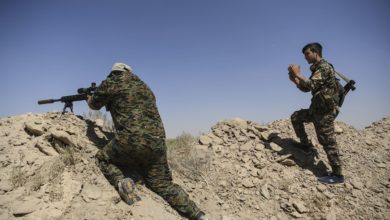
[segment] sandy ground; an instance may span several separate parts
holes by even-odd
[[[390,118],[384,118],[361,131],[341,122],[336,123],[337,140],[341,150],[346,178],[345,184],[329,186],[318,183],[317,178],[329,171],[326,155],[316,139],[312,125],[307,125],[307,130],[316,146],[317,154],[306,154],[293,147],[291,143],[295,137],[290,121],[284,119],[265,125],[237,118],[221,121],[211,128],[210,132],[201,136],[198,143],[194,143],[188,156],[177,157],[183,165],[179,168],[172,165],[174,181],[185,189],[202,210],[209,214],[211,218],[220,220],[263,219],[281,220],[286,219],[390,219],[390,174],[389,170],[390,156]],[[106,143],[110,136],[103,128],[101,121],[92,121],[67,113],[50,112],[42,114],[27,114],[0,119],[0,219],[116,219],[177,220],[182,219],[165,201],[139,183],[137,191],[143,199],[130,207],[121,201],[114,188],[109,184],[95,164],[94,154]]]

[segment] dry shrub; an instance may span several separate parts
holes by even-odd
[[[110,116],[106,116],[108,115],[105,113],[103,113],[99,110],[88,110],[90,111],[86,114],[87,113],[83,113],[83,117],[92,121],[99,119],[103,121],[103,128],[105,131],[112,132],[115,130],[114,127],[114,125]]]
[[[168,160],[170,165],[172,169],[187,177],[191,179],[196,180],[204,179],[210,167],[211,158],[209,153],[202,150],[196,148],[195,145],[197,138],[196,138],[190,134],[183,132],[182,134],[173,139],[167,139],[168,155]]]
[[[11,178],[10,176],[11,183],[15,189],[16,188],[22,186],[26,183],[27,179],[26,173],[23,169],[23,163],[22,165],[25,156],[23,152],[21,151],[19,151],[19,162],[15,162],[16,165],[13,166],[11,173]]]
[[[55,157],[52,159],[43,163],[38,169],[35,175],[31,177],[31,184],[30,186],[31,190],[37,190],[43,185],[50,182],[58,182],[58,180],[61,176],[61,175],[64,171],[66,166],[75,165],[75,163],[74,154],[70,147],[67,147],[59,156]]]

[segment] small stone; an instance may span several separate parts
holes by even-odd
[[[286,159],[280,162],[282,165],[289,166],[295,166],[296,165],[295,161],[294,161],[290,159]]]
[[[199,143],[203,145],[207,145],[207,146],[211,144],[212,143],[212,139],[209,137],[205,135],[201,136],[199,139]]]
[[[387,167],[385,163],[377,163],[377,165],[376,163],[377,167],[382,168],[386,168]]]
[[[221,187],[226,188],[228,185],[227,181],[222,180],[218,182],[218,185]]]
[[[87,202],[89,202],[91,200],[96,200],[100,198],[102,193],[101,188],[100,190],[97,186],[89,184],[85,184],[83,188],[82,195],[83,199]]]
[[[45,131],[44,130],[42,126],[40,126],[30,123],[26,122],[25,124],[25,128],[27,131],[29,133],[36,136],[40,136],[40,135],[44,134]]]
[[[363,188],[364,186],[365,185],[361,182],[357,180],[355,181],[351,181],[352,186],[356,189],[360,189],[359,190]]]
[[[255,145],[255,150],[260,151],[264,150],[265,146],[263,145],[265,144],[259,143]]]
[[[241,151],[248,151],[252,149],[253,147],[253,143],[252,142],[249,142],[245,143],[246,144],[240,146],[239,149]]]
[[[233,220],[235,219],[229,216],[223,216],[222,215],[221,220]]]
[[[266,184],[261,187],[261,191],[260,192],[263,197],[267,199],[270,199],[270,194],[268,189],[268,185]]]
[[[270,141],[280,133],[279,131],[271,130],[269,131],[265,131],[261,133],[262,137],[262,139],[266,141]]]
[[[2,180],[0,183],[0,190],[6,192],[8,192],[12,190],[13,188],[13,187],[10,181],[6,180]]]
[[[246,178],[242,181],[242,185],[247,188],[251,188],[255,186],[254,185],[251,179],[250,178]]]
[[[323,192],[326,191],[327,187],[325,185],[321,184],[322,185],[319,185],[316,187],[319,192]]]
[[[56,139],[59,140],[65,144],[70,145],[76,146],[75,145],[72,140],[70,136],[67,132],[63,131],[57,131],[53,130],[52,132],[51,130],[51,136]]]
[[[25,142],[27,141],[16,138],[13,138],[15,139],[10,139],[9,142],[10,145],[17,146],[21,146],[27,143]]]
[[[97,119],[94,120],[94,121],[96,125],[102,128],[103,128],[104,124],[104,120],[103,120],[99,118]]]
[[[300,213],[306,213],[310,211],[306,208],[306,207],[304,203],[301,201],[294,201],[292,204],[295,209]]]
[[[301,218],[302,216],[299,212],[295,211],[289,214],[292,214],[290,215],[296,218]]]
[[[21,201],[14,201],[10,206],[13,215],[16,216],[24,216],[33,212],[38,209],[40,204],[40,200],[36,198],[32,197],[27,197],[29,198],[25,198]]]
[[[215,153],[220,153],[222,151],[223,147],[222,145],[212,145],[212,149],[213,149]]]
[[[336,134],[340,134],[343,133],[343,129],[337,125],[335,125],[335,132]]]
[[[270,149],[276,152],[278,152],[282,151],[282,147],[281,147],[275,143],[273,142],[269,143],[269,145]]]
[[[52,156],[56,156],[60,154],[52,147],[48,145],[48,144],[41,140],[42,141],[37,141],[37,142],[34,146],[39,149],[39,151],[45,154],[45,155]]]
[[[367,145],[372,146],[373,144],[371,140],[370,139],[366,139],[365,142]]]

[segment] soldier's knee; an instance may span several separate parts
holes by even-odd
[[[298,120],[298,113],[296,110],[290,117],[292,123],[296,123]]]
[[[108,162],[110,158],[109,157],[105,151],[101,150],[99,150],[95,155],[95,160],[97,165],[100,166],[100,164],[104,162]]]

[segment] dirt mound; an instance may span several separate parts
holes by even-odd
[[[106,180],[95,163],[94,156],[98,149],[106,144],[110,134],[102,130],[103,124],[101,120],[91,121],[83,119],[72,114],[49,113],[45,114],[33,114],[4,118],[0,120],[0,208],[0,219],[148,219],[182,219],[160,198],[142,186],[139,186],[139,194],[144,199],[131,207],[122,202],[116,191]]]
[[[390,215],[389,175],[390,143],[390,117],[374,123],[362,131],[342,123],[336,122],[337,140],[340,146],[345,169],[346,184],[331,186],[320,184],[316,177],[325,174],[329,166],[323,149],[319,146],[312,125],[307,126],[307,130],[316,146],[317,154],[309,155],[291,147],[295,137],[290,120],[279,120],[267,125],[260,125],[254,122],[237,118],[222,121],[213,126],[210,133],[201,136],[191,149],[186,160],[172,166],[173,170],[174,180],[184,188],[201,208],[211,215],[212,219],[232,220],[251,219],[269,219],[278,220],[296,218],[313,219],[388,219]],[[109,184],[95,164],[94,157],[96,151],[107,143],[111,134],[105,130],[101,120],[91,121],[75,115],[54,112],[43,114],[28,114],[0,119],[0,219],[165,219],[183,219],[160,198],[142,185],[137,186],[142,200],[131,207],[121,201],[114,188]]]
[[[238,118],[219,122],[213,126],[210,133],[200,137],[199,142],[202,146],[206,146],[215,153],[207,182],[211,184],[210,188],[217,194],[222,209],[237,219],[288,219],[293,218],[316,219],[389,219],[390,213],[389,205],[390,199],[389,195],[390,123],[390,118],[386,118],[373,124],[362,131],[357,130],[352,127],[340,122],[336,123],[337,140],[341,150],[345,173],[347,179],[345,184],[330,186],[319,183],[316,178],[325,174],[329,168],[325,153],[316,138],[313,126],[309,124],[306,129],[316,147],[317,152],[308,155],[292,146],[295,136],[290,120],[279,120],[265,126]]]

